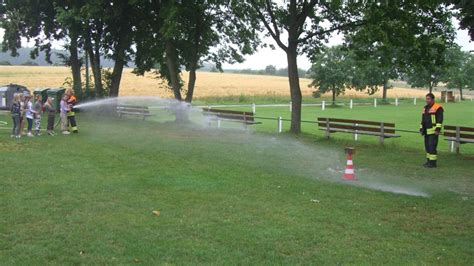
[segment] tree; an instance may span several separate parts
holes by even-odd
[[[374,94],[381,86],[383,98],[385,101],[387,97],[387,91],[390,87],[389,80],[398,78],[402,68],[405,64],[404,60],[403,51],[412,46],[412,39],[421,29],[417,26],[424,16],[411,16],[418,10],[414,10],[409,7],[400,8],[400,4],[394,1],[390,1],[385,4],[385,9],[371,9],[365,12],[365,17],[372,21],[378,21],[378,24],[365,24],[351,32],[346,36],[345,40],[348,47],[355,56],[355,66],[357,74],[353,80],[353,85],[359,90],[366,90],[370,94]]]
[[[275,75],[277,70],[275,66],[273,65],[267,65],[265,68],[264,74],[265,73],[267,75]]]
[[[427,87],[430,93],[437,84],[442,81],[445,73],[449,67],[449,60],[447,60],[447,55],[446,50],[452,45],[442,38],[430,38],[428,37],[417,40],[417,47],[406,54],[407,67],[404,71],[406,72],[407,82],[413,87]]]
[[[58,11],[66,4],[61,1],[51,1],[17,0],[19,1],[7,1],[3,8],[4,18],[2,25],[5,30],[5,34],[2,47],[4,51],[10,50],[13,56],[18,56],[17,49],[21,47],[21,38],[34,39],[34,48],[30,54],[31,59],[35,59],[38,55],[40,51],[44,51],[46,55],[46,59],[48,63],[52,63],[50,59],[51,55],[51,41],[56,40],[62,40],[66,38],[68,34],[72,36],[69,25],[64,23],[65,21],[58,18]],[[80,69],[81,63],[78,57],[77,43],[77,39],[70,37],[71,43],[67,45],[70,51],[69,64],[71,66],[73,77],[73,87],[79,99],[81,98],[82,94]]]
[[[404,70],[408,83],[415,87],[427,87],[431,93],[433,89],[443,78],[443,76],[449,66],[449,61],[447,55],[447,50],[454,45],[455,32],[451,22],[452,18],[452,13],[443,5],[439,6],[432,6],[428,8],[430,16],[419,16],[417,19],[420,31],[415,31],[416,34],[411,38],[410,46],[404,46],[404,65],[406,66]]]
[[[472,42],[473,39],[474,41],[474,1],[470,0],[447,0],[446,2],[449,4],[454,4],[455,8],[456,8],[460,11],[457,13],[457,17],[460,21],[460,28],[463,29],[467,29],[469,33]]]
[[[323,44],[330,36],[333,32],[345,30],[355,27],[364,23],[360,16],[360,12],[368,2],[361,3],[338,1],[320,1],[316,0],[302,1],[292,0],[286,1],[282,4],[278,4],[269,0],[248,0],[249,8],[248,15],[259,20],[267,32],[275,41],[280,48],[286,53],[288,66],[288,73],[290,92],[292,103],[291,125],[290,132],[295,133],[300,133],[301,129],[301,112],[302,96],[300,87],[297,60],[297,55],[310,52],[317,53]],[[329,27],[325,26],[328,20],[332,23]],[[283,39],[286,35],[286,41]]]
[[[472,82],[473,78],[470,74],[474,74],[473,70],[473,56],[466,52],[461,51],[459,47],[456,46],[448,50],[447,56],[450,62],[449,66],[445,73],[444,80],[446,84],[449,89],[457,89],[459,90],[461,101],[463,98],[463,89],[474,88],[472,87],[473,83]]]
[[[183,1],[179,2],[170,0],[148,5],[150,12],[142,22],[143,24],[138,30],[136,41],[137,45],[137,54],[135,60],[137,67],[134,73],[141,74],[151,70],[154,65],[160,65],[156,72],[158,76],[166,81],[173,92],[175,99],[181,101],[192,102],[195,84],[197,76],[196,71],[205,61],[210,61],[222,72],[222,62],[243,62],[243,55],[253,53],[257,45],[256,37],[258,33],[253,26],[245,21],[238,1],[217,0],[203,1]],[[190,73],[187,90],[184,90],[181,76],[182,66]],[[149,36],[156,36],[150,39]]]
[[[287,55],[289,84],[292,101],[292,119],[290,133],[300,133],[301,109],[301,103],[302,99],[297,68],[297,55],[304,54],[316,55],[320,50],[322,46],[334,32],[349,32],[363,25],[378,25],[380,21],[373,18],[383,18],[390,15],[393,9],[389,2],[399,9],[406,10],[403,17],[397,18],[400,20],[423,19],[423,22],[429,22],[432,16],[437,12],[442,14],[445,10],[440,2],[436,0],[402,1],[334,1],[302,0],[288,0],[280,4],[267,0],[247,0],[249,7],[248,15],[259,20],[268,34]],[[417,23],[413,25],[420,31],[427,27],[429,23]],[[411,38],[405,38],[401,41],[405,41]],[[375,12],[380,15],[372,16]],[[435,19],[432,23],[438,23]]]
[[[309,75],[313,80],[309,86],[314,88],[317,90],[312,95],[319,98],[323,93],[330,92],[332,93],[332,105],[335,105],[336,97],[344,93],[346,89],[350,87],[351,82],[350,73],[352,69],[352,61],[347,50],[344,50],[340,45],[327,48],[323,48],[321,53],[314,57],[313,60]]]

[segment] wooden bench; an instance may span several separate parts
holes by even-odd
[[[124,115],[132,115],[143,116],[143,120],[145,120],[147,117],[152,116],[147,106],[142,106],[122,105],[117,105],[116,110],[119,117],[120,118]]]
[[[212,116],[212,119],[217,121],[217,126],[219,129],[221,125],[221,121],[223,121],[238,122],[243,124],[245,128],[249,125],[261,124],[261,122],[259,122],[255,121],[253,112],[237,111],[220,109],[204,108],[203,109],[203,114],[208,116]]]
[[[446,137],[444,139],[449,141],[450,149],[453,153],[455,148],[456,149],[456,153],[460,154],[460,146],[461,144],[470,143],[474,143],[474,128],[470,127],[457,126],[445,125],[444,127],[444,131],[443,135]]]
[[[381,145],[383,144],[385,138],[393,138],[400,137],[400,135],[395,134],[395,123],[390,123],[369,121],[357,120],[342,119],[332,118],[318,118],[318,125],[320,130],[324,130],[326,133],[326,137],[329,138],[331,133],[340,132],[346,133],[350,133],[354,135],[354,139],[357,140],[358,134],[365,135],[379,136]]]

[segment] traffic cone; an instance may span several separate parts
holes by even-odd
[[[347,162],[346,167],[343,178],[346,180],[355,180],[355,174],[353,166],[352,154],[350,153],[348,153],[347,156]]]

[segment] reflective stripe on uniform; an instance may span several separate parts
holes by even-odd
[[[437,155],[435,154],[429,154],[429,155],[428,159],[431,160],[435,161],[436,159],[437,161]]]
[[[75,112],[69,112],[68,111],[67,116],[74,116],[75,114]]]
[[[430,158],[430,154],[428,152],[426,155],[427,160],[428,159]]]
[[[428,128],[427,130],[427,134],[430,135],[435,133],[435,128]]]
[[[431,116],[432,123],[433,125],[436,124],[436,117],[433,113]]]

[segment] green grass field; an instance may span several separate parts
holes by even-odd
[[[265,120],[250,131],[239,130],[237,125],[228,125],[230,129],[207,128],[196,124],[176,125],[163,111],[157,111],[158,116],[144,123],[141,119],[121,119],[82,113],[78,116],[80,133],[76,135],[11,139],[9,130],[0,130],[0,264],[221,264],[419,264],[470,265],[474,259],[474,145],[466,144],[461,147],[461,155],[449,154],[446,141],[440,141],[439,168],[427,170],[420,166],[424,161],[422,138],[418,134],[403,133],[401,138],[386,141],[386,145],[380,146],[376,137],[362,136],[359,142],[354,142],[349,134],[335,134],[327,141],[314,124],[303,124],[303,135],[276,134],[276,121]],[[316,107],[303,108],[303,120],[311,120],[323,116],[395,122],[399,129],[417,130],[422,106],[403,105],[399,107],[389,106],[321,109]],[[474,105],[471,101],[446,105],[446,124],[474,125]],[[354,160],[358,181],[350,182],[340,180],[345,161],[343,148],[350,145],[358,149]],[[257,116],[289,118],[288,108],[257,108]],[[0,120],[11,122],[7,114],[0,114]],[[160,216],[152,215],[155,210],[160,211]]]

